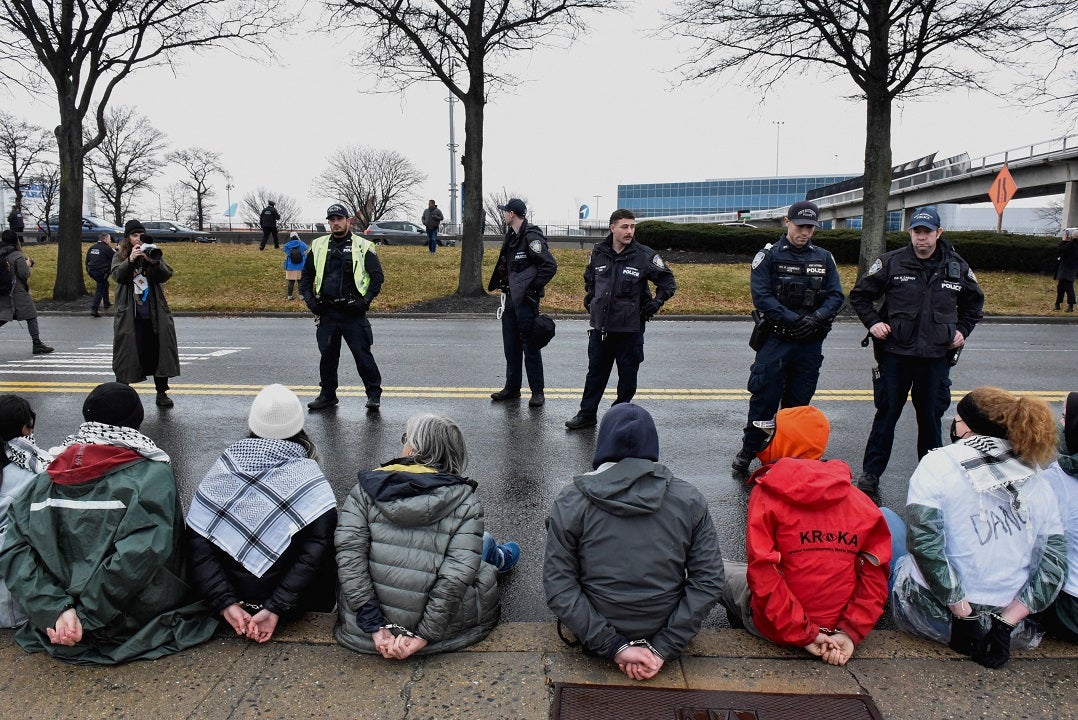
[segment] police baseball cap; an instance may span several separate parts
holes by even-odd
[[[810,225],[814,227],[819,227],[819,210],[817,205],[809,201],[799,201],[792,204],[789,209],[786,216],[789,221],[795,225]]]
[[[909,229],[920,227],[925,227],[933,231],[938,230],[941,224],[939,216],[935,209],[930,207],[924,207],[916,210],[910,221]]]
[[[346,218],[350,216],[350,214],[343,205],[339,203],[335,203],[328,207],[326,214],[326,218],[328,219],[335,216]]]
[[[526,204],[521,199],[515,198],[511,198],[503,205],[497,205],[498,209],[502,211],[508,211],[513,213],[520,217],[526,217],[527,209]]]

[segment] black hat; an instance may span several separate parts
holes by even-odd
[[[642,407],[628,403],[619,403],[611,408],[602,419],[596,442],[596,450],[593,459],[593,467],[597,468],[605,462],[617,462],[626,458],[637,458],[658,461],[659,443],[656,426],[650,414]]]
[[[817,205],[809,201],[799,201],[792,204],[787,212],[786,217],[790,222],[797,226],[808,225],[815,227],[819,227],[819,210]]]
[[[941,225],[939,216],[935,209],[931,207],[924,207],[916,210],[910,221],[909,229],[920,227],[925,227],[933,231],[938,230]]]
[[[1064,415],[1064,440],[1068,450],[1073,454],[1078,452],[1078,392],[1070,392],[1067,397],[1065,404]]]
[[[511,212],[522,218],[526,217],[527,211],[526,203],[518,198],[511,198],[503,205],[498,205],[498,210]]]
[[[139,220],[135,219],[126,221],[124,228],[124,235],[128,236],[135,232],[140,233],[146,233],[146,230]]]
[[[269,206],[275,206],[275,201],[271,200],[269,200],[268,203]]]
[[[552,340],[555,335],[556,330],[554,321],[549,315],[539,314],[534,321],[528,339],[528,343],[531,349],[538,350],[544,348]]]
[[[977,403],[972,391],[964,396],[958,403],[956,407],[957,414],[974,434],[1004,439],[1008,439],[1008,430],[1004,425],[989,418]]]
[[[18,245],[18,237],[16,232],[10,229],[5,229],[0,236],[0,240],[3,244],[12,245]]]
[[[334,216],[338,216],[344,218],[350,217],[351,214],[349,213],[343,204],[335,203],[328,207],[326,214],[326,218],[327,220]]]
[[[132,428],[138,430],[144,418],[144,411],[138,393],[128,385],[116,382],[108,382],[97,386],[85,399],[83,407],[83,416],[85,421]]]

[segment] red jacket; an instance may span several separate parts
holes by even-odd
[[[759,485],[753,489],[749,502],[746,547],[753,623],[763,635],[774,642],[802,647],[812,642],[821,628],[840,629],[858,644],[871,630],[882,613],[887,594],[888,564],[891,558],[891,535],[880,511],[867,496],[851,484],[851,469],[844,462],[783,458],[758,470],[751,479]]]

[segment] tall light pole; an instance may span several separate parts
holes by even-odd
[[[451,91],[447,99],[449,108],[449,140],[448,147],[449,151],[450,181],[450,207],[451,211],[450,222],[457,233],[458,214],[456,168],[456,153],[458,146],[455,141],[454,106],[456,99]],[[455,61],[450,58],[449,75],[452,80],[455,68]]]
[[[232,232],[232,206],[230,198],[230,192],[233,186],[229,181],[226,184],[227,212],[229,227],[229,231]]]
[[[775,169],[775,176],[779,177],[779,149],[781,126],[786,123],[783,121],[771,121],[776,127],[776,146]]]
[[[598,207],[598,202],[602,195],[594,195],[595,201],[595,218],[597,222],[599,218],[598,211],[599,205]]]

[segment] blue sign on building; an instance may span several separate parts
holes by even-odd
[[[590,214],[590,207],[586,204],[582,204],[579,208],[578,213],[579,219],[583,220],[588,218]]]

